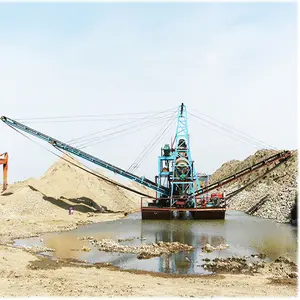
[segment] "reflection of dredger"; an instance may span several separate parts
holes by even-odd
[[[217,246],[221,244],[225,244],[225,240],[224,237],[220,236],[212,236],[204,234],[201,236],[200,243],[202,247],[206,245],[207,244],[209,244],[213,246]]]

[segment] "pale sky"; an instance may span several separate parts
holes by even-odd
[[[0,3],[0,114],[13,118],[26,118],[162,111],[175,108],[184,102],[191,113],[197,111],[212,117],[279,149],[297,149],[296,50],[296,3],[238,3],[224,4],[216,3],[170,4],[156,3],[108,4],[104,3],[86,4],[10,4]],[[193,159],[198,172],[212,173],[223,163],[232,159],[244,159],[258,150],[254,145],[238,142],[205,126],[189,115],[189,127]],[[41,176],[58,158],[15,132],[0,122],[0,153],[9,152],[9,183]],[[83,149],[100,158],[125,169],[130,165],[163,125],[162,123],[152,127]],[[91,122],[32,123],[28,125],[61,140],[65,141],[111,127],[120,123],[112,121],[95,121]],[[175,124],[172,129],[154,149],[136,173],[153,179],[157,172],[157,158],[161,147],[175,135]],[[44,142],[39,141],[45,147],[51,148]]]

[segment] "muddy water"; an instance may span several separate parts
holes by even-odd
[[[108,262],[118,267],[129,269],[135,269],[168,273],[186,274],[209,273],[201,267],[204,258],[209,258],[250,255],[257,253],[263,253],[267,255],[267,260],[273,260],[280,256],[285,255],[296,261],[297,253],[297,230],[288,224],[280,224],[273,221],[249,216],[241,212],[229,211],[226,214],[226,220],[174,220],[170,221],[140,220],[140,213],[133,214],[124,219],[120,220],[84,226],[72,231],[65,233],[48,234],[41,237],[15,241],[16,245],[36,245],[54,248],[57,252],[46,254],[61,258],[74,258],[84,260],[88,262]],[[122,239],[131,239],[120,243],[130,245],[147,244],[160,241],[179,242],[195,246],[194,252],[185,253],[183,252],[167,256],[156,257],[149,259],[141,260],[137,259],[135,254],[102,252],[93,247],[86,241],[78,240],[83,236],[92,236],[97,239],[106,238],[115,240]],[[204,254],[201,249],[206,243],[216,246],[223,244],[228,244],[230,248],[223,250]],[[81,250],[84,245],[90,247],[92,251],[86,252]]]

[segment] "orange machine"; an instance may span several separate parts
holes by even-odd
[[[0,154],[0,160],[0,165],[3,164],[3,187],[2,192],[6,190],[8,185],[7,182],[8,165],[8,153],[6,152],[7,153]],[[3,158],[1,158],[2,157],[3,155]]]
[[[215,194],[211,194],[211,199],[217,198],[222,199],[224,199],[224,194],[222,193],[213,193]]]

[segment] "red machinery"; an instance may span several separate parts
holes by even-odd
[[[215,193],[211,194],[211,199],[217,198],[220,199],[224,199],[224,194],[222,193]]]
[[[6,190],[8,185],[7,182],[8,165],[8,153],[6,152],[7,153],[0,154],[0,165],[2,164],[3,166],[3,187],[2,192]],[[3,157],[2,159],[1,157],[2,155]]]

